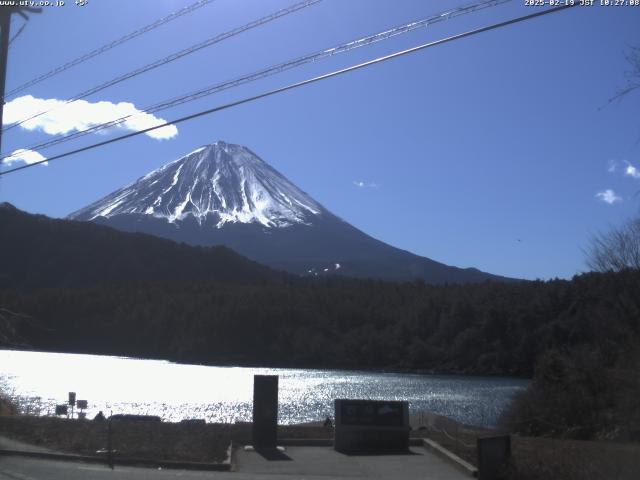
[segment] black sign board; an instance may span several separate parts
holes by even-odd
[[[68,405],[74,406],[76,401],[76,392],[69,392],[68,395]]]
[[[60,405],[56,405],[55,412],[56,415],[67,415],[68,411],[68,407],[66,404],[62,404]]]
[[[77,400],[77,408],[81,410],[87,409],[88,405],[88,401],[86,400]]]
[[[506,474],[505,470],[511,453],[511,436],[500,436],[477,439],[478,465],[478,478],[481,480],[496,480],[506,478]]]
[[[334,448],[338,451],[347,453],[352,452],[376,453],[391,452],[407,452],[409,447],[408,401],[387,401],[335,399],[335,413]]]
[[[141,422],[160,422],[162,421],[161,417],[152,415],[125,414],[115,414],[110,416],[110,419],[116,421]]]
[[[253,413],[252,438],[254,448],[276,448],[277,444],[277,426],[278,404],[278,376],[254,375],[254,382]]]
[[[402,401],[380,401],[358,400],[342,400],[339,405],[341,416],[341,422],[343,425],[364,426],[401,426],[404,424],[404,414]]]

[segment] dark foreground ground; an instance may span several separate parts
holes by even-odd
[[[221,462],[226,459],[230,442],[251,444],[251,424],[197,424],[181,423],[112,421],[111,426],[111,447],[117,455],[130,457],[201,462]],[[20,416],[0,416],[0,435],[43,447],[64,452],[91,455],[108,447],[109,437],[109,422],[82,421],[48,417]],[[333,438],[333,430],[316,425],[303,426],[279,426],[279,436],[283,438]]]
[[[512,457],[508,478],[522,480],[552,479],[575,480],[595,479],[620,480],[637,480],[640,476],[640,443],[631,443],[574,441],[542,438],[512,436]],[[250,444],[251,424],[211,424],[149,423],[114,421],[112,425],[111,445],[117,456],[167,460],[202,462],[222,462],[227,459],[230,442],[236,445]],[[91,455],[108,447],[108,422],[83,421],[21,415],[0,416],[0,435],[58,451]],[[476,439],[480,437],[494,435],[499,432],[462,425],[444,417],[431,414],[412,415],[412,436],[431,438],[473,465],[477,465]],[[279,426],[279,438],[328,439],[333,438],[333,430],[317,424]]]
[[[0,456],[0,478],[14,480],[66,480],[107,479],[111,480],[192,479],[208,478],[242,480],[271,480],[286,478],[312,480],[422,480],[426,478],[433,480],[466,480],[467,476],[437,456],[420,447],[413,447],[411,453],[402,455],[346,455],[338,453],[328,446],[307,447],[301,446],[287,447],[278,459],[267,458],[257,452],[238,450],[234,471],[202,471],[132,467],[118,465],[112,470],[104,464],[94,464],[4,456]]]
[[[624,443],[609,441],[587,441],[567,440],[542,437],[530,437],[511,435],[512,456],[506,478],[510,480],[548,480],[552,479],[567,480],[640,480],[640,443]],[[462,426],[448,419],[442,419],[419,433],[433,440],[473,465],[477,467],[477,438],[505,434],[504,432]]]

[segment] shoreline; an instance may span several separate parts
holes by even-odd
[[[606,440],[586,441],[512,435],[512,452],[506,480],[536,480],[540,478],[562,478],[566,480],[581,480],[585,478],[618,478],[622,480],[635,480],[639,471],[637,459],[640,454],[640,443],[622,443]],[[230,459],[230,446],[237,447],[251,443],[251,424],[186,424],[163,422],[159,423],[114,421],[112,428],[112,446],[115,460],[135,457],[152,462],[204,462],[225,463]],[[20,415],[16,416],[0,416],[0,449],[4,438],[20,441],[35,449],[48,449],[63,453],[96,456],[104,453],[108,440],[108,422],[83,421]],[[430,416],[428,428],[412,430],[411,438],[431,441],[464,460],[473,467],[477,467],[477,440],[482,437],[510,433],[497,430],[470,428],[446,417],[426,412],[418,412]],[[334,430],[316,424],[278,425],[278,439],[299,444],[309,441],[327,447],[333,438]],[[594,477],[594,472],[600,472],[599,476]]]
[[[189,364],[172,363],[166,360],[143,359],[132,357],[98,355],[92,360],[93,354],[83,354],[16,349],[1,349],[6,365],[16,364],[16,369],[6,368],[5,375],[22,375],[19,365],[26,366],[25,374],[35,394],[30,395],[15,391],[8,379],[1,387],[22,413],[43,416],[52,415],[56,404],[66,402],[66,391],[53,391],[44,387],[38,387],[42,375],[30,368],[41,362],[55,366],[51,374],[56,375],[64,367],[77,364],[97,365],[96,375],[89,379],[78,375],[73,384],[80,397],[89,400],[89,407],[84,412],[90,420],[101,410],[106,415],[112,413],[158,415],[166,422],[179,422],[184,419],[202,419],[207,422],[232,424],[251,420],[251,395],[250,388],[253,374],[269,373],[282,376],[280,389],[285,393],[280,405],[280,421],[282,425],[312,424],[334,416],[334,398],[361,398],[407,400],[410,404],[411,424],[416,428],[420,426],[417,419],[430,413],[452,417],[467,425],[481,428],[497,426],[500,413],[509,405],[512,394],[527,387],[527,381],[511,377],[500,377],[382,372],[373,370],[285,369],[271,372],[269,367],[256,367],[212,366],[210,371],[196,367],[191,378]],[[155,382],[153,388],[138,391],[134,388],[133,397],[127,399],[124,392],[117,393],[123,381],[132,381],[125,373],[129,366],[138,374],[146,372],[171,372],[164,382]],[[236,378],[241,379],[242,387],[238,397],[230,400],[216,392],[224,391],[224,385],[232,385]],[[208,390],[204,391],[196,386],[198,378],[208,378]],[[108,378],[111,394],[103,393],[105,380],[101,372],[110,372]],[[295,403],[307,395],[314,395],[314,403]],[[181,398],[175,399],[169,391],[179,388]],[[347,385],[362,381],[362,386],[354,391]],[[333,388],[328,395],[317,383]]]
[[[193,362],[157,357],[141,357],[109,353],[98,353],[79,351],[69,352],[53,350],[2,347],[0,351],[9,351],[58,354],[65,355],[89,355],[93,356],[118,358],[132,360],[142,360],[166,362],[173,364],[225,368],[277,369],[282,370],[304,370],[338,372],[363,373],[392,374],[400,374],[438,377],[439,376],[467,377],[492,379],[501,378],[515,380],[531,380],[532,377],[521,375],[492,372],[477,373],[429,369],[416,369],[390,368],[380,369],[361,367],[337,367],[307,366],[260,365],[248,364],[214,364]]]

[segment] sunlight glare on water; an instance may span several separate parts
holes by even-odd
[[[65,403],[69,391],[77,391],[77,398],[88,400],[87,416],[91,418],[100,410],[106,412],[158,415],[168,422],[189,418],[203,418],[211,422],[251,421],[252,411],[253,374],[279,375],[279,422],[283,424],[317,421],[333,415],[333,399],[341,398],[408,400],[412,412],[428,410],[471,424],[492,426],[513,394],[527,385],[528,381],[512,378],[427,375],[327,370],[220,367],[180,364],[163,361],[104,356],[0,350],[0,388],[24,405],[36,403],[41,407],[33,410],[45,415],[51,413],[57,403]]]

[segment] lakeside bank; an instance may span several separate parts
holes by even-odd
[[[619,480],[636,480],[640,471],[640,444],[634,444],[600,441],[582,441],[512,436],[512,455],[506,479],[511,480],[532,480],[543,479],[584,480],[584,478],[615,478]],[[251,423],[227,424],[160,423],[115,421],[112,425],[111,447],[120,458],[134,457],[156,462],[200,462],[217,463],[229,461],[230,444],[238,448],[251,442]],[[22,415],[0,416],[0,437],[5,436],[43,449],[90,456],[104,455],[108,440],[108,422],[84,421]],[[411,419],[430,417],[426,425],[412,428],[411,438],[430,439],[477,467],[476,439],[506,432],[470,427],[427,412],[420,412]],[[317,424],[300,425],[279,425],[278,438],[288,440],[297,439],[305,445],[318,439],[332,442],[333,429]]]

